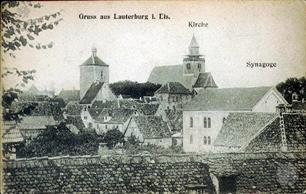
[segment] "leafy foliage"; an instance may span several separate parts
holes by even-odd
[[[49,127],[30,142],[29,144],[21,146],[17,151],[17,157],[24,157],[47,156],[70,155],[83,155],[96,154],[98,149],[99,143],[103,141],[103,136],[88,132],[84,132],[79,134],[74,134],[66,127],[64,123],[60,123],[57,127]]]
[[[110,84],[110,87],[115,94],[117,95],[121,94],[122,95],[127,95],[133,98],[139,98],[145,96],[150,96],[154,95],[154,92],[161,87],[161,85],[148,82],[144,83],[140,83],[126,80],[127,81],[121,81]]]
[[[104,137],[104,141],[106,144],[108,148],[112,148],[119,143],[122,143],[123,141],[123,134],[117,129],[114,129],[107,131]]]
[[[61,16],[61,12],[57,12],[49,15],[45,15],[37,18],[30,19],[26,19],[31,9],[41,8],[43,6],[38,3],[27,2],[13,1],[5,1],[1,3],[1,21],[2,43],[3,51],[14,57],[13,51],[20,50],[21,47],[29,46],[30,48],[43,49],[52,48],[53,42],[44,45],[38,42],[35,42],[36,37],[40,35],[40,33],[46,30],[52,30],[63,19],[58,17]]]
[[[113,148],[116,144],[122,141],[123,134],[119,130],[115,129],[109,131],[105,134],[99,135],[94,132],[84,132],[77,134],[72,133],[66,126],[65,123],[61,123],[56,127],[49,127],[30,142],[29,144],[20,146],[17,150],[17,157],[32,157],[47,156],[70,155],[94,155],[98,153],[99,143],[105,143],[109,148]]]
[[[295,93],[297,94],[299,100],[303,99],[302,98],[306,99],[306,78],[304,77],[300,77],[302,78],[290,78],[288,79],[284,82],[279,83],[276,87],[279,92],[280,92],[287,101],[288,103],[292,103],[292,94]]]

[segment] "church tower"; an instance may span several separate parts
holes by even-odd
[[[109,65],[108,65],[100,59],[97,55],[97,50],[96,48],[92,48],[92,53],[90,57],[80,66],[80,99],[82,99],[86,92],[93,83],[98,81],[100,82],[109,83]]]
[[[188,51],[189,51],[187,56],[183,59],[183,78],[184,86],[191,90],[199,74],[205,72],[205,58],[199,52],[199,45],[194,35],[193,36],[189,46]]]

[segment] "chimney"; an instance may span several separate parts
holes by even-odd
[[[117,108],[120,108],[120,101],[118,97],[117,100]]]

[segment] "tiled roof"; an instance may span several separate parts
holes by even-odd
[[[77,101],[72,101],[68,102],[65,108],[66,109],[66,113],[69,115],[80,115],[82,109],[84,105],[79,104],[79,102]]]
[[[146,115],[151,115],[155,114],[159,106],[158,104],[153,104],[141,103],[134,100],[124,99],[119,99],[115,100],[109,101],[102,102],[104,101],[95,101],[92,105],[91,107],[94,108],[105,109],[103,108],[112,109],[122,108],[127,109],[135,109],[140,113]]]
[[[158,94],[166,93],[167,94],[191,94],[191,92],[180,83],[178,82],[169,82],[167,83],[166,83],[158,89],[155,93]]]
[[[254,87],[250,88],[234,88],[212,89],[207,89],[202,91],[189,102],[183,106],[184,110],[199,111],[236,111],[240,110],[242,111],[247,110],[251,110],[256,104],[272,87]]]
[[[90,57],[81,65],[84,66],[96,65],[101,66],[110,66],[108,65],[98,57],[96,56],[92,56]]]
[[[88,109],[89,113],[94,120],[96,120],[102,111],[104,109],[96,108],[90,108]]]
[[[197,79],[193,87],[198,88],[209,88],[207,87],[213,88],[217,88],[217,86],[211,74],[212,73],[207,72],[205,73],[201,73],[199,74]]]
[[[78,101],[80,97],[80,90],[61,90],[59,94],[58,95],[59,97],[64,99],[66,101]]]
[[[111,119],[106,123],[123,123],[125,122],[134,114],[135,110],[122,108],[118,108],[114,109],[103,109],[103,110],[97,118],[97,121],[104,122],[104,117],[107,116],[111,117]]]
[[[56,125],[56,123],[53,117],[54,116],[25,116],[27,117],[23,117],[21,121],[18,125],[19,128],[22,129],[26,130],[29,129],[45,129],[47,125]]]
[[[306,114],[300,113],[283,113],[284,121],[285,133],[286,137],[287,149],[289,151],[306,151]],[[270,124],[263,129],[262,129],[260,133],[251,140],[250,140],[249,144],[245,146],[244,150],[252,152],[262,152],[280,151],[282,144],[282,139],[280,127],[280,120],[278,117],[274,122]]]
[[[162,117],[158,116],[135,116],[133,118],[137,125],[144,138],[159,138],[170,137],[171,135],[170,130],[167,125],[162,119]]]
[[[81,99],[80,104],[88,104],[92,103],[92,102],[95,98],[102,87],[104,83],[105,82],[96,81],[98,82],[94,82],[89,88],[86,92],[83,98]]]
[[[167,122],[171,129],[171,131],[176,132],[181,132],[183,128],[183,111],[179,110],[165,110],[166,112]]]
[[[249,142],[252,137],[257,133],[265,126],[271,122],[277,117],[277,113],[267,113],[247,112],[238,112],[234,113],[229,113],[229,114],[219,133],[216,138],[215,142],[213,143],[215,146],[238,147],[244,146],[248,142]]]
[[[178,82],[183,83],[183,66],[181,65],[172,65],[168,66],[158,66],[154,67],[148,79],[148,82],[159,84],[164,84],[168,82]]]
[[[3,134],[2,143],[13,143],[22,142],[24,139],[19,129],[16,127],[16,123],[14,122],[4,122],[4,127]]]

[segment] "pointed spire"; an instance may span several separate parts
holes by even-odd
[[[96,47],[92,47],[92,63],[95,64],[95,59],[97,52],[97,48]]]
[[[193,34],[189,47],[189,55],[199,55],[199,44],[198,44],[196,39],[194,35],[195,34]]]

